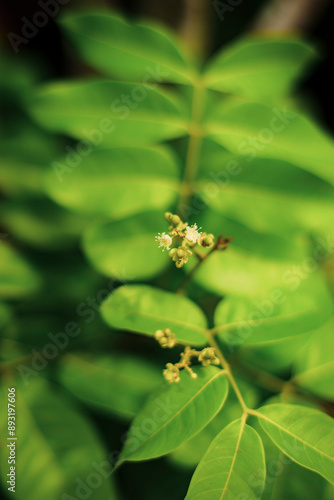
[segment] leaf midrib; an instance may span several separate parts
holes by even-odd
[[[322,456],[330,460],[334,463],[334,458],[309,443],[296,435],[287,429],[286,429],[276,422],[272,420],[268,417],[264,415],[259,412],[255,412],[257,417],[262,418],[262,419],[267,421],[271,424],[277,427],[280,431],[284,432],[289,435],[301,442],[304,446],[306,446],[310,448],[317,453],[318,453]],[[283,453],[285,453],[283,449]]]
[[[241,421],[241,424],[239,433],[237,441],[234,455],[231,464],[227,479],[226,480],[224,488],[220,497],[220,500],[224,499],[225,492],[227,491],[229,482],[231,478],[233,471],[234,466],[235,464],[238,451],[239,450],[243,432],[246,424],[246,421],[244,417]]]
[[[145,53],[139,52],[135,50],[133,52],[132,47],[137,48],[136,46],[131,46],[131,53],[126,46],[124,49],[111,44],[106,43],[101,40],[94,39],[84,34],[78,32],[72,28],[68,28],[65,23],[65,29],[73,35],[79,38],[86,38],[88,41],[99,44],[108,48],[122,52],[132,57],[136,57],[144,62],[150,61],[156,64],[161,64],[160,59],[149,58],[145,57]],[[166,63],[161,63],[173,73],[185,78],[188,84],[191,83],[191,76],[186,71],[185,73],[179,68],[176,69],[170,66],[171,61],[167,61],[167,66]],[[172,44],[173,49],[175,49],[177,54],[181,59],[187,69],[192,69],[187,66],[187,61],[183,57]],[[132,27],[129,25],[125,22],[123,22],[127,27]],[[164,38],[169,42],[168,38],[163,35]],[[147,29],[146,27],[139,26],[142,28]],[[180,84],[183,82],[179,82]]]
[[[224,371],[219,369],[218,373],[217,373],[208,381],[201,387],[199,391],[194,394],[191,399],[188,400],[184,406],[173,415],[171,419],[166,422],[159,428],[153,433],[151,434],[150,435],[146,441],[142,441],[142,443],[137,447],[135,451],[137,452],[137,450],[141,448],[155,436],[163,429],[167,426],[180,414],[211,384],[214,380],[220,376],[221,376],[225,375]]]

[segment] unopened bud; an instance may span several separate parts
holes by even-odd
[[[202,364],[204,366],[208,366],[211,364],[215,365],[219,365],[220,362],[218,358],[216,357],[214,348],[210,347],[211,348],[207,348],[203,349],[198,358],[198,359]]]
[[[158,342],[162,348],[171,348],[175,346],[176,344],[175,337],[176,337],[174,333],[172,333],[170,329],[168,328],[167,328],[163,330],[157,330],[155,333],[155,338]]]
[[[176,383],[180,381],[179,373],[179,369],[176,367],[171,363],[167,363],[166,365],[166,369],[163,372],[164,377],[167,382],[172,383]]]

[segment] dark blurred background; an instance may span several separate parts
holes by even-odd
[[[322,55],[322,59],[310,76],[306,76],[300,88],[307,95],[314,96],[321,119],[334,131],[334,119],[332,95],[332,77],[334,41],[333,34],[334,0],[170,0],[163,2],[151,0],[3,0],[0,9],[0,20],[1,44],[4,50],[15,53],[7,34],[21,35],[25,19],[32,20],[37,11],[41,11],[41,5],[58,3],[59,11],[53,18],[49,16],[47,24],[26,44],[20,43],[17,55],[24,63],[31,57],[39,57],[39,64],[43,67],[45,78],[55,78],[87,74],[89,69],[81,66],[64,42],[56,23],[57,17],[67,10],[88,8],[97,9],[115,9],[127,15],[161,20],[177,32],[194,51],[203,52],[202,56],[206,57],[228,42],[247,32],[254,32],[259,35],[271,33],[276,36],[282,33],[300,33],[316,43]]]

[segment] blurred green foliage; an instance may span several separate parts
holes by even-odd
[[[17,498],[30,500],[88,498],[103,500],[194,498],[261,498],[268,500],[332,499],[333,465],[333,422],[326,413],[333,414],[333,367],[332,300],[326,281],[334,281],[331,270],[334,204],[333,143],[327,132],[306,112],[295,94],[299,79],[313,65],[317,55],[312,47],[299,38],[242,38],[199,67],[170,32],[149,23],[134,24],[108,14],[83,13],[66,16],[60,23],[64,34],[80,58],[98,72],[98,76],[39,84],[40,76],[33,66],[21,67],[12,57],[1,56],[0,96],[5,126],[0,138],[1,231],[0,260],[1,398],[6,402],[8,386],[17,388]],[[181,270],[176,269],[166,253],[160,252],[153,237],[166,229],[162,214],[168,209],[209,233],[231,235],[234,240],[225,252],[216,252],[203,262],[181,294],[175,292],[195,264],[190,262]],[[162,328],[171,328],[179,343],[204,347],[212,332],[236,373],[235,379],[248,407],[261,409],[246,422],[236,394],[218,367],[195,367],[196,380],[183,371],[179,384],[166,384],[161,375],[166,362],[176,362],[179,351],[162,351],[150,337]],[[126,464],[110,473],[121,452],[121,461],[139,461],[168,455],[153,462]],[[1,407],[1,436],[7,436],[6,406]],[[6,447],[1,450],[2,471],[8,470]],[[8,496],[5,474],[1,486]],[[280,399],[267,399],[278,392]],[[128,422],[134,417],[127,437]]]

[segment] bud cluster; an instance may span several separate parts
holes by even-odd
[[[219,365],[220,363],[219,359],[217,358],[215,353],[215,349],[211,347],[202,350],[197,360],[201,362],[203,366],[208,366],[211,364],[215,365]]]
[[[163,330],[157,330],[155,334],[155,338],[158,342],[162,348],[173,348],[176,344],[175,338],[175,334],[171,332],[172,331],[168,328],[167,328]]]
[[[200,351],[193,349],[189,346],[186,346],[184,351],[180,355],[180,361],[174,364],[170,363],[166,363],[166,368],[163,373],[165,380],[170,383],[176,383],[180,381],[180,370],[185,369],[190,374],[191,378],[196,379],[198,375],[191,369],[192,359],[193,357],[205,367],[211,364],[216,366],[220,364],[220,361],[216,355],[214,347],[208,347]],[[157,330],[155,334],[156,339],[162,348],[173,348],[176,344],[175,334],[168,328],[161,330]]]
[[[168,233],[159,233],[155,240],[159,241],[159,249],[161,246],[164,252],[165,249],[169,250],[169,255],[175,263],[176,267],[180,268],[187,263],[189,257],[193,254],[192,250],[197,244],[202,247],[209,248],[214,245],[214,238],[213,234],[208,234],[200,231],[201,228],[198,228],[197,224],[189,226],[187,222],[183,222],[179,216],[168,212],[164,214],[166,221],[170,224]],[[170,248],[174,241],[178,245],[171,249]]]

